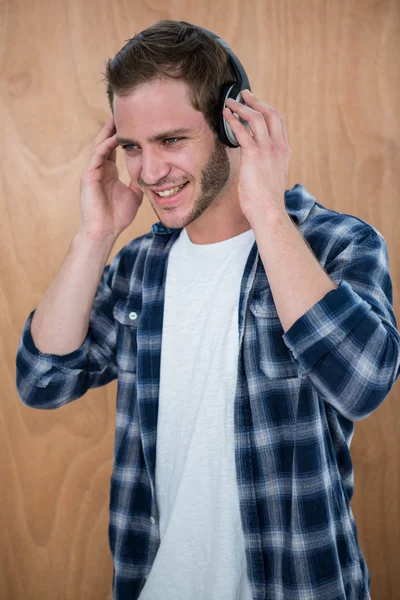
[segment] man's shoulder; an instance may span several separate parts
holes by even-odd
[[[132,281],[141,281],[143,274],[145,261],[153,239],[153,235],[151,231],[131,240],[119,250],[109,264],[105,267],[105,274],[107,278],[109,286],[114,289],[118,289],[122,292],[127,293],[130,287]]]
[[[301,184],[296,184],[288,193],[287,201],[288,211],[307,239],[310,236],[315,237],[328,238],[332,241],[334,238],[347,239],[352,239],[359,236],[367,236],[373,234],[382,237],[382,234],[372,225],[363,219],[353,214],[342,212],[325,206],[322,202],[318,202]]]
[[[307,237],[319,237],[324,241],[332,243],[338,243],[342,246],[346,245],[350,242],[366,238],[370,236],[377,236],[383,239],[382,234],[372,225],[363,219],[353,214],[338,211],[327,207],[316,201],[315,204],[304,227],[304,235]]]
[[[139,255],[145,253],[146,255],[150,247],[153,239],[153,235],[152,230],[146,233],[129,241],[118,253],[115,258],[119,255],[127,259],[135,259]]]

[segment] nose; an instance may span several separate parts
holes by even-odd
[[[170,168],[168,164],[155,149],[151,149],[147,150],[142,150],[142,165],[140,179],[148,186],[154,186],[168,175]]]

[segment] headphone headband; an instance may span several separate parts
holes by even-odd
[[[222,112],[225,106],[225,102],[229,97],[244,104],[244,102],[241,97],[241,92],[245,89],[251,90],[250,84],[244,68],[240,61],[230,48],[227,42],[211,31],[199,26],[181,20],[181,23],[200,30],[214,39],[227,51],[229,60],[235,75],[236,81],[222,85],[218,109],[218,134],[221,141],[230,147],[239,147],[239,144],[230,126],[224,117]],[[241,122],[250,130],[248,123],[242,119],[238,117]]]
[[[246,89],[250,89],[250,86],[248,78],[244,68],[237,56],[233,52],[229,46],[226,41],[221,38],[216,34],[204,28],[199,26],[194,26],[196,27],[216,40],[228,53],[230,59],[230,63],[235,73],[236,81],[240,86],[242,90]]]

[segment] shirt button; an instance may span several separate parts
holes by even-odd
[[[152,524],[155,524],[155,520],[154,517],[150,517],[150,520]]]
[[[132,320],[136,320],[137,318],[137,313],[135,312],[130,312],[129,315],[129,319]]]

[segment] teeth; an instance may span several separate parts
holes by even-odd
[[[176,193],[180,190],[182,189],[185,184],[182,185],[162,192],[155,192],[161,197],[167,197],[172,195]]]

